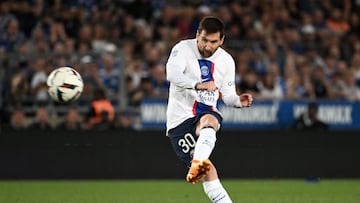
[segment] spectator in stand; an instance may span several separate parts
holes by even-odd
[[[315,48],[314,44],[310,44],[305,48],[305,52],[304,55],[306,58],[306,60],[311,69],[315,69],[315,67],[320,67],[324,69],[325,71],[326,67],[325,63],[324,61],[316,47]]]
[[[50,123],[49,117],[49,113],[47,107],[45,106],[41,106],[36,109],[36,113],[34,122],[29,126],[29,129],[33,129],[48,130],[52,130],[53,128]]]
[[[324,11],[318,8],[314,10],[311,16],[313,19],[313,25],[317,32],[327,32],[328,27],[327,26],[324,14]]]
[[[117,48],[116,45],[112,43],[107,40],[107,35],[108,35],[104,25],[99,23],[93,26],[92,46],[93,50],[98,53],[103,53],[109,51],[111,52],[116,51]]]
[[[280,31],[282,31],[288,28],[292,28],[296,27],[297,22],[293,20],[289,14],[289,11],[283,5],[279,5],[279,9],[278,7],[275,11],[274,9],[273,11],[275,15],[275,28]]]
[[[269,72],[272,66],[279,66],[275,68],[280,70],[276,70],[277,74],[281,74],[283,71],[285,64],[286,57],[283,56],[285,53],[283,49],[279,47],[275,46],[277,45],[273,43],[268,43],[266,47],[264,59],[264,62],[267,67],[266,68],[266,72]]]
[[[115,116],[115,110],[111,102],[107,99],[104,91],[99,89],[95,90],[94,97],[93,102],[92,100],[91,106],[85,118],[85,121],[87,125],[87,129],[104,130],[109,129],[113,124],[113,123]]]
[[[285,94],[286,90],[286,85],[282,72],[282,67],[281,69],[277,62],[272,62],[268,65],[270,66],[269,68],[269,72],[270,72],[274,75],[275,79],[275,82],[279,84],[281,87],[283,93]]]
[[[145,48],[147,44],[152,44],[151,39],[151,32],[150,27],[145,20],[141,19],[134,21],[135,29],[134,35],[133,38],[135,41],[135,45],[136,49],[143,52],[142,54],[145,54],[144,49]]]
[[[141,79],[139,87],[135,88],[133,91],[129,92],[129,100],[128,102],[130,106],[135,107],[139,107],[141,103],[142,100],[146,98],[150,98],[153,97],[154,93],[154,90],[152,86],[151,80],[149,77],[145,76],[141,78]]]
[[[57,127],[57,129],[72,131],[82,130],[82,124],[81,119],[82,121],[79,111],[74,107],[70,107],[66,114],[64,118],[64,121],[60,123]]]
[[[82,68],[82,78],[84,83],[84,87],[82,95],[83,98],[91,99],[94,95],[93,94],[97,89],[101,89],[103,90],[106,88],[101,79],[99,75],[99,67],[97,62],[92,56],[88,55],[85,56],[80,59],[80,63]]]
[[[20,30],[19,25],[19,21],[15,18],[11,18],[7,24],[6,31],[1,33],[0,34],[0,46],[3,51],[0,51],[1,52],[11,52],[16,51],[18,47],[21,43],[25,42],[26,38],[25,34]]]
[[[300,31],[301,31],[304,43],[307,45],[311,44],[316,43],[316,33],[317,31],[313,24],[313,18],[311,14],[311,13],[306,12],[302,12],[301,14]]]
[[[160,48],[155,46],[155,45],[156,44],[148,42],[150,43],[144,43],[142,51],[144,56],[145,56],[144,61],[145,69],[147,70],[151,68],[153,66],[160,62],[161,58],[160,52]]]
[[[328,125],[324,122],[319,119],[318,114],[318,104],[315,102],[310,102],[307,107],[306,111],[297,118],[294,123],[293,128],[293,129],[307,131],[324,131],[328,130]]]
[[[263,81],[259,83],[259,89],[260,91],[258,97],[259,99],[270,100],[279,100],[284,98],[284,94],[283,89],[279,81],[276,80],[276,76],[274,72],[267,72],[264,77]]]
[[[65,53],[72,53],[76,51],[75,48],[75,43],[73,38],[66,38],[63,43],[64,43],[65,49]]]
[[[19,62],[17,66],[14,69],[12,73],[13,73],[10,79],[10,89],[11,95],[10,99],[12,103],[13,102],[17,103],[22,101],[28,96],[29,86],[28,80],[27,77],[25,70],[22,70],[27,68],[27,62],[23,61],[24,62]]]
[[[122,43],[123,57],[124,63],[126,67],[130,64],[131,64],[133,60],[135,60],[135,43],[131,40],[126,40]],[[138,59],[140,58],[138,57],[137,57]],[[126,69],[127,71],[127,68]]]
[[[154,94],[150,97],[157,98],[166,98],[168,97],[168,93],[169,87],[170,86],[169,82],[166,78],[166,72],[165,74],[166,69],[164,64],[157,64],[153,66],[149,70],[152,87],[154,89],[153,92]]]
[[[350,16],[349,22],[350,26],[350,30],[349,33],[353,33],[356,34],[360,33],[360,18],[359,13],[355,12],[352,12]]]
[[[244,80],[244,77],[246,74],[250,69],[251,54],[251,50],[246,48],[246,49],[236,52],[235,62],[236,62],[235,84],[238,85]],[[236,89],[239,90],[239,88]]]
[[[136,116],[134,112],[128,111],[122,111],[116,116],[114,124],[114,128],[118,130],[132,131],[136,130],[135,126],[136,120]]]
[[[333,59],[337,64],[341,59],[342,61],[342,56],[339,44],[338,43],[334,43],[329,46],[325,52],[326,57]],[[324,59],[324,65],[321,65],[321,66],[325,71],[328,74],[334,71],[333,67],[328,67]],[[315,67],[317,67],[316,64]]]
[[[360,38],[356,38],[358,39],[354,40],[353,44],[352,42],[352,48],[351,46],[352,52],[353,54],[358,53],[360,53]]]
[[[327,68],[326,75],[327,77],[331,77],[332,74],[336,72],[337,64],[339,62],[338,60],[333,58],[329,56],[326,56],[324,59],[325,64]]]
[[[196,8],[192,7],[187,7],[179,11],[178,15],[179,15],[178,21],[176,26],[178,31],[179,31],[179,38],[186,38],[192,35],[193,34],[191,26],[192,26],[192,22],[195,17],[196,12]]]
[[[40,58],[40,57],[35,59],[31,66],[34,71],[34,73],[31,79],[30,86],[30,93],[35,97],[36,101],[43,102],[47,102],[49,98],[47,90],[48,88],[46,84],[47,77],[49,70],[49,66],[51,67],[48,63],[47,59],[45,58]]]
[[[262,77],[266,74],[268,67],[269,67],[267,63],[268,63],[267,58],[262,50],[259,49],[261,48],[256,48],[256,51],[253,52],[252,60],[250,63],[250,68],[255,71],[255,74],[260,77]]]
[[[285,53],[286,58],[285,63],[284,69],[280,72],[284,79],[286,81],[288,77],[292,76],[297,70],[296,68],[297,68],[298,55],[293,51],[291,50],[286,50]],[[302,59],[304,58],[303,56]]]
[[[348,70],[351,70],[345,61],[341,60],[337,62],[336,66],[335,71],[340,73],[343,77],[348,73]],[[344,81],[344,78],[343,79]]]
[[[77,50],[80,51],[90,51],[92,48],[92,27],[91,25],[87,23],[83,23],[79,29],[77,39],[76,37],[77,41],[74,47],[77,47]]]
[[[304,78],[301,77],[298,72],[295,72],[287,77],[286,86],[286,94],[285,98],[291,100],[295,100],[308,99],[310,96],[313,90],[311,85],[309,82],[305,82]]]
[[[255,20],[254,25],[255,30],[256,30],[262,39],[266,40],[266,41],[270,39],[272,34],[275,32],[273,20],[274,16],[269,10],[264,10],[264,12],[262,12],[260,17],[259,18]]]
[[[116,63],[113,55],[109,53],[107,53],[102,55],[100,63],[99,75],[101,79],[103,84],[105,85],[108,95],[112,96],[119,92],[119,79],[120,69],[119,64]]]
[[[132,14],[125,13],[123,17],[122,18],[121,24],[122,30],[122,36],[123,38],[128,40],[132,40],[134,39],[135,29],[136,29],[135,26],[134,20],[135,22],[134,16],[130,15]]]
[[[26,121],[27,119],[25,113],[20,109],[15,109],[11,114],[10,120],[9,129],[14,130],[25,130],[27,129],[27,125]]]
[[[31,53],[35,53],[42,52],[42,50],[50,50],[49,46],[51,45],[47,44],[47,41],[49,37],[45,32],[45,31],[40,23],[36,26],[35,26],[29,38],[27,38],[26,44],[29,48],[31,52]],[[42,43],[46,43],[46,45],[41,45],[43,46],[40,50],[38,45]]]
[[[345,94],[345,99],[351,101],[360,101],[360,86],[359,88],[356,84],[356,79],[353,70],[348,70],[345,72],[344,79],[344,83],[343,90]]]
[[[314,88],[311,82],[311,79],[313,68],[308,62],[308,61],[305,60],[304,62],[299,62],[297,68],[298,74],[300,78],[300,86],[303,87],[304,92],[302,92],[300,99],[315,99],[315,95]]]
[[[64,24],[60,20],[59,18],[55,18],[55,19],[52,23],[50,29],[50,34],[49,39],[52,46],[53,46],[58,42],[64,42],[66,40],[67,36],[64,28]]]
[[[356,53],[352,56],[351,60],[351,64],[349,65],[351,65],[350,70],[351,68],[354,72],[357,86],[359,86],[360,88],[360,53]]]
[[[347,22],[345,17],[342,13],[340,9],[341,8],[334,8],[331,10],[330,17],[326,21],[327,26],[330,30],[331,31],[341,36],[345,35],[350,29],[349,23]]]
[[[238,85],[237,83],[236,85],[237,91],[241,93],[248,93],[252,94],[254,98],[255,98],[259,97],[260,91],[259,86],[259,82],[258,78],[256,74],[253,70],[248,70],[244,76],[243,74],[243,78]]]
[[[144,67],[145,67],[145,62],[139,58],[134,58],[126,67],[126,73],[125,71],[126,76],[130,78],[132,82],[132,88],[130,89],[128,89],[127,93],[128,93],[134,89],[139,87],[141,80],[141,78],[145,75],[147,75],[147,72]]]
[[[321,67],[317,67],[312,71],[311,80],[314,91],[315,97],[317,99],[328,99],[333,98],[333,93],[331,89],[331,85],[329,82],[328,78],[326,77],[324,69]]]
[[[12,11],[16,16],[20,23],[20,28],[24,33],[28,37],[31,32],[31,31],[41,15],[44,7],[45,2],[43,1],[35,1],[19,0],[21,1],[17,1],[14,5],[14,1],[10,1],[10,6],[11,4]]]
[[[337,100],[341,100],[345,99],[345,92],[343,88],[344,86],[343,74],[337,71],[336,71],[332,73],[330,77],[330,82],[331,86],[332,97],[331,99]]]
[[[6,30],[6,26],[11,19],[15,18],[15,16],[14,15],[10,13],[10,7],[9,2],[5,1],[1,1],[0,4],[0,31],[3,32]]]
[[[176,17],[176,10],[172,5],[166,4],[165,4],[162,8],[159,16],[154,18],[154,23],[153,36],[155,41],[162,41],[171,42],[174,35],[177,36],[176,27],[177,22]]]
[[[290,50],[297,54],[302,55],[304,54],[305,49],[305,45],[298,29],[294,27],[286,27],[283,32],[276,32],[276,44],[278,44],[278,46],[288,47]]]

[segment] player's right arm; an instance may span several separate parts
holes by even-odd
[[[166,65],[167,79],[169,81],[173,84],[181,88],[188,89],[194,89],[196,84],[199,82],[195,80],[188,77],[184,74],[184,72],[186,68],[186,51],[191,51],[186,46],[180,43],[178,43],[178,44],[174,46],[171,52]]]

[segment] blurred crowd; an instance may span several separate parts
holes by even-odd
[[[55,67],[70,66],[78,70],[83,77],[85,88],[78,104],[90,109],[96,91],[102,90],[117,110],[120,92],[124,91],[126,107],[138,108],[144,98],[167,98],[169,84],[166,80],[165,65],[169,50],[179,40],[195,36],[198,24],[203,16],[212,15],[220,17],[226,25],[225,43],[223,47],[231,53],[236,63],[236,87],[239,92],[251,92],[255,99],[282,100],[318,100],[323,99],[360,101],[360,2],[356,0],[186,0],[179,1],[167,0],[48,0],[1,0],[0,5],[0,51],[2,118],[2,123],[15,123],[30,114],[21,110],[25,105],[36,106],[31,122],[26,127],[37,123],[40,107],[46,107],[50,100],[47,93],[46,80],[47,76]],[[78,108],[69,107],[55,127],[66,126],[67,114],[79,114],[80,128],[89,128],[84,115]],[[134,115],[130,112],[117,111],[111,126],[120,126],[115,121],[125,117],[133,123]]]

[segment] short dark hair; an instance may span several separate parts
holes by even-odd
[[[202,32],[203,30],[207,33],[212,34],[210,33],[215,33],[220,32],[220,37],[221,39],[224,35],[224,26],[225,28],[223,21],[216,17],[210,16],[206,17],[204,17],[200,22],[198,29],[198,33]]]

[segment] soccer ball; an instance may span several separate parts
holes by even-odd
[[[47,78],[48,92],[51,98],[58,102],[63,103],[67,103],[75,100],[79,98],[83,90],[83,82],[81,76],[77,71],[70,67],[61,67],[52,71]]]

